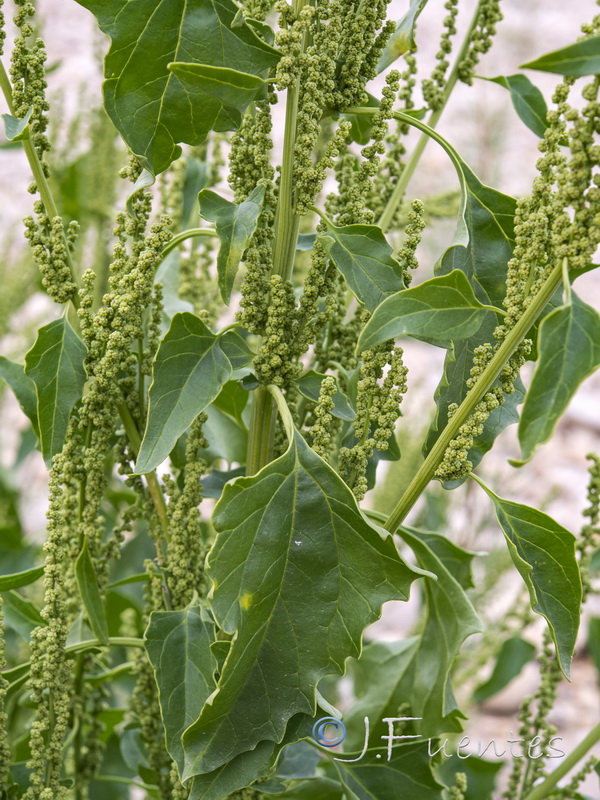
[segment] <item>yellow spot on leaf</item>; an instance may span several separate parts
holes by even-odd
[[[249,609],[252,603],[253,599],[253,595],[247,592],[240,596],[240,603],[241,607],[245,610]]]

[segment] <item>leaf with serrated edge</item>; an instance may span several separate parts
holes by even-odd
[[[234,282],[243,255],[255,230],[261,212],[265,194],[265,185],[258,185],[242,203],[238,204],[229,201],[208,189],[204,189],[199,195],[200,213],[203,218],[216,223],[216,230],[221,243],[217,260],[217,267],[220,291],[224,302],[229,303]]]
[[[355,667],[357,678],[355,689],[357,700],[347,718],[348,731],[364,731],[361,721],[366,715],[375,720],[370,734],[373,745],[386,730],[382,718],[398,716],[397,709],[404,702],[410,703],[410,716],[421,717],[423,721],[414,723],[416,733],[430,738],[444,731],[462,731],[461,719],[465,718],[457,705],[450,681],[453,662],[466,638],[482,630],[481,624],[465,591],[454,576],[458,559],[461,566],[458,570],[461,580],[466,581],[473,555],[457,547],[449,548],[440,534],[402,527],[400,534],[415,554],[419,566],[435,574],[437,580],[426,580],[423,586],[427,604],[427,613],[422,635],[397,643],[376,642],[368,645]],[[350,734],[350,746],[362,746]]]
[[[343,785],[350,798],[358,800],[398,800],[398,798],[410,798],[410,800],[443,800],[443,786],[437,782],[432,770],[432,765],[427,742],[397,744],[393,749],[389,761],[387,750],[368,750],[362,758],[354,763],[347,763],[345,756],[333,762],[337,770]],[[348,758],[359,757],[360,753],[348,754]]]
[[[183,742],[186,753],[185,779],[213,770],[263,741],[281,742],[288,719],[298,713],[313,715],[316,709],[315,687],[325,674],[343,674],[346,658],[359,655],[363,629],[380,615],[383,601],[407,599],[410,584],[420,573],[404,564],[391,537],[382,535],[363,518],[354,497],[334,471],[310,449],[296,430],[285,454],[253,476],[227,484],[212,517],[218,535],[208,559],[213,614],[219,627],[234,637],[217,689],[195,724],[184,733]]]
[[[518,429],[523,461],[531,459],[537,446],[549,440],[558,422],[581,383],[600,366],[600,316],[595,309],[585,303],[572,291],[572,302],[556,309],[542,320],[538,334],[538,361],[525,400]]]
[[[360,335],[357,347],[358,352],[402,335],[414,335],[442,340],[452,340],[470,337],[478,330],[487,315],[494,312],[482,305],[476,297],[466,276],[461,270],[455,270],[449,274],[433,278],[414,287],[399,292],[385,299],[376,309]]]
[[[246,787],[258,780],[264,779],[272,771],[288,745],[310,737],[315,719],[299,713],[288,723],[283,741],[279,743],[268,741],[259,742],[253,750],[241,753],[225,764],[212,772],[196,776],[187,784],[190,788],[189,800],[221,800],[236,791]],[[256,784],[257,790],[260,784]]]
[[[352,225],[337,227],[327,222],[327,232],[318,236],[316,240],[322,243],[334,264],[344,277],[349,288],[355,296],[368,310],[372,311],[387,297],[404,288],[404,284],[400,265],[392,256],[392,250],[380,228],[374,225]]]
[[[219,345],[219,337],[211,332],[201,320],[192,314],[185,312],[174,316],[168,332],[160,344],[153,367],[153,378],[149,393],[148,419],[135,470],[141,475],[150,472],[166,459],[179,437],[214,399],[231,376],[233,366]]]
[[[600,36],[592,36],[566,47],[549,53],[535,60],[522,65],[520,67],[558,74],[578,77],[600,73]]]
[[[98,585],[95,568],[89,553],[88,542],[86,538],[75,564],[75,575],[79,591],[91,629],[98,640],[104,643],[108,643],[108,627],[104,603]]]
[[[536,509],[500,498],[476,477],[477,481],[492,500],[499,525],[504,534],[512,560],[528,588],[533,611],[545,617],[556,646],[558,660],[564,674],[568,678],[579,626],[582,595],[581,578],[575,551],[575,536],[546,514]]]
[[[53,456],[61,450],[67,429],[69,416],[73,407],[82,395],[86,377],[84,366],[86,348],[65,317],[61,317],[38,330],[36,342],[26,355],[25,362],[25,372],[36,386],[37,408],[42,454],[48,464]]]
[[[156,175],[182,154],[179,143],[200,144],[211,130],[235,130],[241,122],[243,110],[263,85],[259,79],[279,60],[280,54],[258,36],[254,29],[242,19],[232,26],[239,9],[232,0],[77,0],[95,15],[101,28],[112,40],[105,61],[104,101],[107,112],[128,146],[148,171]],[[177,76],[168,66],[182,61],[189,72],[188,64],[204,67],[205,81],[194,84]],[[240,91],[240,83],[247,88]]]
[[[207,610],[200,607],[198,602],[194,601],[184,609],[176,611],[156,611],[152,613],[144,637],[145,647],[154,672],[159,694],[159,702],[165,733],[167,750],[177,765],[179,772],[183,772],[184,756],[181,738],[184,731],[198,716],[202,707],[216,686],[215,673],[217,662],[211,650],[211,645],[215,638],[214,624]]]

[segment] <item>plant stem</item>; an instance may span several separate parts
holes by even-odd
[[[156,511],[159,518],[166,542],[168,543],[170,538],[168,513],[166,504],[157,478],[156,471],[153,471],[145,475],[148,484],[148,488]],[[141,437],[136,424],[125,402],[118,405],[118,411],[135,455],[139,453],[141,442]]]
[[[421,158],[430,137],[424,133],[417,142],[409,160],[404,168],[394,189],[377,223],[385,232],[390,228],[398,207],[401,203],[409,183]],[[480,2],[478,2],[460,50],[454,62],[446,83],[440,105],[430,116],[427,123],[430,129],[434,129],[440,119],[458,79],[458,73],[460,65],[467,53],[473,32],[476,26],[480,9]]]
[[[293,189],[294,152],[297,130],[298,105],[300,92],[300,78],[287,90],[283,151],[278,199],[274,225],[273,262],[271,274],[281,276],[284,281],[289,280],[292,274],[299,228],[300,217],[295,212]],[[274,400],[266,388],[261,386],[255,389],[249,431],[246,472],[249,476],[254,474],[273,459],[276,421]],[[299,14],[306,0],[294,0],[294,13]],[[306,46],[306,32],[302,44],[302,52]]]
[[[165,246],[162,252],[162,256],[163,260],[171,252],[185,241],[191,238],[207,236],[215,238],[219,238],[215,230],[207,228],[196,228],[183,231],[172,238]]]
[[[565,757],[553,772],[549,775],[524,798],[524,800],[544,800],[562,777],[568,773],[588,752],[600,739],[600,723],[598,723],[574,749],[570,754]]]
[[[27,139],[21,142],[27,158],[44,207],[47,215],[50,220],[60,216],[41,162],[31,140]],[[11,83],[1,60],[0,61],[0,86],[10,112],[14,116],[14,108]],[[70,248],[63,230],[63,241],[66,261],[74,284],[79,288],[79,279],[75,271],[71,256]],[[79,294],[76,290],[71,299],[75,309],[79,308],[80,303]]]
[[[457,435],[462,425],[467,421],[477,405],[492,386],[506,363],[543,311],[562,280],[562,264],[555,267],[516,324],[511,330],[474,386],[468,393],[438,438],[427,457],[388,519],[386,529],[393,532],[399,527],[433,476],[443,457],[449,444]]]

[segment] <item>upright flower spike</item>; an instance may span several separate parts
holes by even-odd
[[[408,216],[408,222],[405,229],[405,234],[406,238],[397,256],[397,259],[402,268],[405,286],[409,286],[412,281],[412,274],[414,270],[418,268],[418,262],[416,258],[416,250],[421,241],[423,231],[425,227],[424,210],[423,202],[419,200],[413,200],[411,204],[411,210]]]
[[[60,782],[63,762],[63,744],[68,728],[73,698],[72,672],[65,651],[68,628],[71,621],[69,617],[69,598],[73,597],[73,580],[65,581],[65,571],[72,563],[69,550],[72,545],[78,502],[77,482],[77,440],[72,422],[62,452],[55,456],[50,474],[50,503],[47,513],[48,538],[45,544],[44,605],[41,615],[46,625],[34,629],[31,635],[31,646],[29,686],[36,711],[31,727],[30,745],[31,757],[26,765],[31,770],[29,787],[25,795],[26,800],[53,800],[57,798],[66,798],[67,792]]]
[[[13,101],[16,117],[21,119],[31,110],[29,125],[32,141],[43,164],[44,155],[50,147],[46,132],[48,124],[47,113],[49,106],[45,96],[47,85],[45,74],[46,53],[43,41],[39,38],[30,44],[34,31],[31,20],[35,13],[35,6],[28,0],[15,0],[16,12],[14,22],[20,33],[15,40],[11,58],[10,76],[13,86]],[[48,168],[44,165],[46,173]]]
[[[293,288],[290,282],[283,280],[279,275],[273,275],[270,280],[270,296],[267,320],[264,332],[263,342],[254,363],[254,367],[258,378],[264,385],[273,384],[280,387],[286,386],[297,374],[297,368],[292,362],[292,353],[295,336],[295,326],[296,309]]]
[[[363,158],[357,171],[347,172],[345,177],[351,180],[351,186],[345,189],[344,206],[340,208],[338,222],[341,226],[356,223],[373,223],[375,214],[372,209],[367,207],[368,200],[371,195],[371,186],[374,177],[377,173],[382,154],[386,152],[384,141],[388,132],[389,122],[392,118],[394,102],[399,89],[400,79],[400,73],[393,69],[386,77],[386,85],[382,91],[382,97],[379,108],[373,116],[371,135],[371,143],[360,150]]]
[[[198,456],[198,449],[208,447],[208,443],[203,434],[203,425],[207,419],[207,414],[201,414],[192,425],[188,434],[185,451],[185,465],[183,473],[183,487],[179,488],[168,475],[165,482],[170,498],[168,509],[170,535],[167,547],[167,561],[165,569],[173,609],[182,609],[190,602],[195,591],[201,595],[205,594],[203,567],[206,554],[201,535],[199,505],[203,496],[201,478],[208,470],[208,463]]]
[[[475,27],[472,33],[468,49],[459,66],[458,75],[463,82],[471,84],[481,56],[489,51],[492,45],[498,23],[504,18],[500,8],[500,0],[479,0],[478,15]]]
[[[362,352],[363,362],[360,367],[360,378],[357,386],[356,417],[353,423],[357,444],[350,448],[341,447],[339,460],[340,472],[359,501],[363,498],[368,488],[366,474],[368,463],[375,449],[382,451],[388,450],[390,438],[394,435],[395,426],[400,414],[400,405],[407,388],[406,379],[408,370],[403,363],[403,350],[393,345],[393,340]],[[388,374],[383,378],[384,368],[389,365]]]
[[[312,445],[313,450],[324,458],[329,454],[332,442],[332,429],[333,417],[331,413],[334,407],[334,403],[332,397],[336,391],[336,385],[335,380],[331,375],[323,379],[321,384],[318,401],[314,409],[314,416],[316,420],[311,429]]]
[[[74,245],[77,231],[75,226],[71,226],[66,239],[63,221],[58,216],[50,221],[46,214],[42,203],[39,199],[34,205],[34,210],[37,216],[37,222],[30,216],[25,218],[25,235],[31,245],[33,257],[40,271],[42,278],[42,284],[51,298],[59,304],[66,304],[75,294],[78,288],[72,278],[67,258],[66,247]]]
[[[600,151],[593,141],[600,121],[600,105],[597,100],[600,81],[596,77],[583,88],[583,95],[587,102],[582,114],[566,102],[574,79],[566,76],[555,91],[554,98],[557,109],[548,113],[548,127],[539,147],[543,155],[537,162],[538,174],[530,197],[518,203],[515,218],[515,245],[512,259],[508,263],[506,294],[503,302],[506,312],[503,322],[494,332],[496,352],[538,292],[553,268],[565,260],[569,266],[580,267],[590,261],[599,243],[600,195],[595,171],[600,160]],[[468,421],[462,425],[457,437],[451,441],[436,472],[436,478],[448,481],[462,479],[473,468],[467,454],[490,414],[514,389],[514,383],[531,349],[532,340],[524,339],[503,369],[497,385],[479,403]],[[483,360],[492,358],[492,351],[487,345],[487,352],[477,351],[468,386],[472,388],[482,371]],[[569,141],[570,159],[561,152],[561,144],[566,137]],[[450,407],[449,416],[457,409]]]
[[[0,57],[4,51],[4,43],[6,39],[5,24],[5,17],[3,8],[4,4],[4,0],[0,0]]]
[[[587,493],[588,506],[582,513],[588,520],[581,530],[581,534],[577,544],[577,549],[579,554],[580,568],[582,576],[584,602],[592,590],[590,571],[590,564],[594,551],[600,544],[600,457],[594,453],[589,453],[587,457],[591,462],[588,468],[589,478]]]
[[[449,65],[448,57],[452,50],[452,39],[457,34],[456,19],[458,15],[458,0],[447,0],[444,6],[448,13],[443,22],[443,30],[440,40],[440,48],[436,55],[436,65],[430,77],[422,81],[422,91],[425,102],[432,111],[436,111],[442,107],[444,90],[446,83],[446,75]]]

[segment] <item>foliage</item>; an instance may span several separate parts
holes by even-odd
[[[36,331],[23,330],[24,352],[4,337],[0,377],[22,410],[24,430],[14,469],[41,455],[50,471],[46,539],[41,548],[25,533],[11,476],[0,471],[0,800],[79,800],[136,795],[161,800],[320,800],[483,800],[498,791],[498,763],[460,753],[470,703],[483,703],[504,689],[538,654],[540,685],[522,704],[518,724],[528,755],[513,760],[504,799],[581,798],[580,785],[596,764],[587,754],[600,737],[600,725],[588,733],[556,772],[549,759],[555,732],[548,720],[562,676],[570,676],[583,603],[596,587],[599,535],[600,461],[592,455],[586,524],[577,536],[539,509],[499,496],[474,472],[506,427],[517,422],[522,466],[551,438],[579,385],[600,366],[599,313],[570,288],[576,277],[592,270],[600,239],[600,16],[583,26],[581,39],[522,66],[563,76],[549,104],[523,73],[488,77],[539,141],[538,173],[529,196],[518,200],[484,184],[436,127],[458,81],[471,85],[502,17],[498,0],[480,0],[453,59],[460,0],[447,0],[433,72],[424,78],[418,64],[419,22],[434,10],[423,0],[413,0],[399,21],[387,19],[387,2],[243,0],[78,0],[105,33],[103,107],[76,121],[70,141],[52,151],[49,138],[64,136],[61,114],[49,118],[46,56],[31,3],[17,0],[9,70],[0,64],[6,148],[23,148],[32,176],[33,214],[24,221],[29,254],[8,281],[2,311],[26,301],[34,263],[42,290],[58,308]],[[412,199],[409,185],[430,139],[449,157],[460,191],[456,229],[429,275],[419,263],[421,239],[429,235],[427,209],[444,206],[444,198]],[[450,536],[451,489],[465,483],[489,503],[487,525],[506,541],[505,559],[460,547]],[[411,384],[402,349],[410,339],[445,352],[432,422],[420,411],[398,422]],[[387,602],[407,603],[411,590],[420,615],[409,637],[391,642],[363,640]],[[522,589],[501,622],[486,612],[500,575],[508,571]],[[591,619],[589,653],[598,661],[598,619]],[[527,388],[519,375],[527,359],[536,362]],[[540,652],[530,641],[536,623],[545,630]],[[456,746],[453,757],[439,756],[449,736]],[[271,138],[282,127],[280,159]]]

